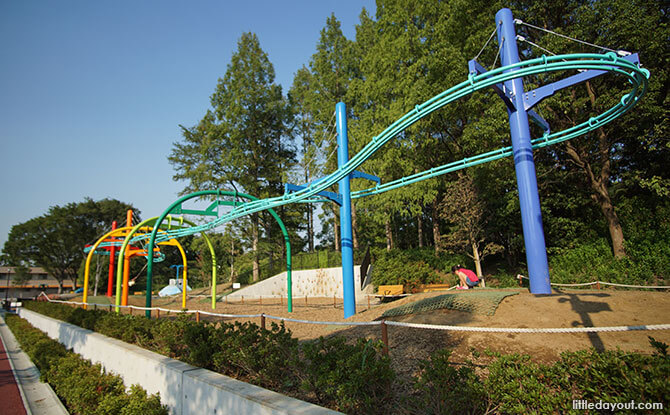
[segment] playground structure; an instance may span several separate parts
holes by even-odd
[[[338,155],[338,169],[331,174],[300,186],[287,184],[284,195],[261,199],[239,193],[216,190],[197,192],[179,199],[167,208],[155,221],[150,235],[134,235],[136,230],[126,236],[125,245],[149,238],[145,252],[153,252],[156,246],[169,240],[215,228],[230,221],[267,209],[281,223],[273,208],[294,203],[334,202],[340,205],[344,310],[345,319],[356,313],[353,289],[353,254],[351,212],[351,200],[378,194],[452,172],[503,158],[513,156],[516,171],[531,292],[535,294],[549,294],[551,289],[533,155],[533,150],[560,143],[590,132],[614,120],[633,108],[645,93],[650,72],[640,67],[638,55],[622,51],[603,54],[585,53],[545,56],[525,61],[519,59],[515,26],[520,21],[515,21],[509,9],[502,9],[495,15],[496,29],[502,67],[487,71],[474,59],[469,62],[469,73],[466,80],[418,105],[370,140],[356,155],[349,160],[346,111],[345,103],[336,104],[336,116]],[[490,87],[493,89],[506,105],[509,119],[512,145],[459,160],[383,184],[377,177],[355,170],[394,137],[433,112],[459,99]],[[630,82],[631,90],[623,94],[618,102],[606,111],[566,130],[552,132],[548,123],[532,110],[535,106],[558,91],[609,73],[620,75]],[[216,201],[204,211],[182,209],[182,202],[193,198],[223,195],[240,196],[250,200],[245,203]],[[215,217],[209,222],[195,226],[159,230],[166,218],[179,213]],[[567,71],[578,71],[573,75],[530,91],[524,91],[523,78],[540,74]],[[154,255],[147,255],[147,284],[146,307],[151,307],[151,292]],[[352,178],[363,178],[376,182],[374,186],[351,193],[349,183]],[[289,311],[291,311],[290,246],[284,226],[280,223],[287,246],[287,258]],[[544,131],[542,137],[531,139],[529,119],[539,125]],[[213,210],[221,204],[233,208],[221,215]],[[338,194],[326,190],[338,183]],[[213,282],[212,307],[215,301],[215,282]]]
[[[90,265],[93,254],[110,254],[110,277],[114,271],[113,264],[114,256],[118,257],[116,293],[116,304],[127,305],[129,286],[130,258],[137,256],[146,257],[150,256],[155,259],[163,260],[165,256],[157,245],[152,251],[152,255],[148,255],[150,251],[132,245],[127,249],[128,245],[121,243],[126,241],[128,236],[131,232],[141,231],[144,236],[153,229],[149,225],[154,218],[144,221],[133,228],[132,223],[132,212],[130,209],[127,213],[127,226],[120,228],[115,227],[117,222],[113,222],[112,230],[103,235],[92,245],[85,247],[84,251],[88,253],[85,264],[84,279],[83,302],[87,302],[90,273]],[[159,243],[163,246],[176,246],[182,257],[183,285],[185,288],[187,281],[187,259],[184,249],[176,239],[170,239]],[[109,279],[107,292],[109,297],[112,290],[112,278]],[[184,291],[181,303],[185,306],[186,297]],[[213,256],[215,253],[209,244]],[[121,249],[117,250],[120,245]]]

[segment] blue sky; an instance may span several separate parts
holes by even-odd
[[[49,1],[20,1],[0,0],[0,183],[1,189],[0,246],[4,244],[12,226],[45,213],[50,206],[108,197],[133,204],[147,217],[157,215],[177,198],[184,185],[172,180],[173,170],[167,160],[173,142],[181,140],[179,125],[192,126],[204,115],[219,77],[223,76],[241,33],[248,31],[256,33],[275,68],[277,81],[287,92],[295,73],[315,52],[320,30],[332,12],[339,19],[346,37],[353,39],[358,18],[363,6],[374,16],[374,0],[250,1],[243,2],[203,0],[193,1],[144,0],[94,1],[77,0]]]

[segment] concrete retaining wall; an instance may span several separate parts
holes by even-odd
[[[33,325],[81,356],[96,363],[100,363],[106,370],[120,375],[126,385],[139,384],[150,393],[160,393],[162,403],[168,405],[171,414],[179,415],[204,414],[339,414],[334,411],[292,398],[203,369],[148,351],[136,346],[21,308],[18,314]]]
[[[300,270],[292,272],[292,291],[293,297],[343,297],[342,278],[342,271],[341,267],[310,270]],[[287,274],[284,272],[275,276],[236,291],[228,295],[229,299],[237,300],[242,297],[250,299],[262,297],[287,297]],[[354,266],[354,280],[355,294],[357,302],[365,302],[368,289],[372,289],[371,284],[361,291],[360,266]]]

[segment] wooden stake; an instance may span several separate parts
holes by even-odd
[[[389,354],[389,348],[388,337],[387,326],[384,319],[381,323],[382,335],[382,341],[384,345],[383,347],[383,351],[384,355],[388,356]]]
[[[264,316],[263,312],[260,317],[261,319],[261,328],[264,329],[266,328],[265,314]]]
[[[196,322],[200,322],[200,315],[199,311],[196,311]]]
[[[160,317],[160,310],[158,309],[156,309],[156,318],[159,319]]]

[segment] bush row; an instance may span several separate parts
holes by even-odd
[[[381,353],[381,342],[360,340],[354,344],[347,344],[340,338],[323,339],[310,343],[300,344],[283,325],[271,324],[270,329],[263,329],[254,323],[196,323],[191,315],[182,314],[177,317],[153,320],[142,317],[118,314],[100,310],[85,310],[48,302],[27,302],[26,308],[121,340],[187,363],[204,368],[291,396],[349,413],[383,413],[378,400],[371,400],[370,396],[381,397],[389,396],[393,379],[389,358]],[[337,368],[337,372],[332,372],[329,368]]]
[[[548,258],[552,283],[578,283],[591,282],[599,280],[607,282],[640,285],[667,285],[670,278],[670,240],[665,238],[655,241],[629,242],[626,247],[628,256],[621,259],[614,258],[608,242],[603,239],[568,248],[550,248]],[[442,253],[437,257],[432,248],[387,251],[380,249],[373,250],[372,282],[376,286],[390,284],[401,284],[410,287],[422,284],[445,282],[456,283],[456,278],[449,275],[451,267],[455,264],[462,264],[473,269],[472,261],[464,255]],[[518,287],[517,273],[525,274],[524,269],[499,269],[487,277],[487,286],[506,287]]]
[[[549,365],[534,363],[528,355],[506,355],[484,352],[491,363],[486,367],[477,368],[470,362],[456,365],[451,362],[449,350],[439,351],[421,364],[420,371],[407,387],[395,383],[396,376],[388,358],[381,355],[380,344],[362,339],[352,345],[337,337],[299,344],[283,326],[273,325],[271,330],[264,330],[253,324],[225,324],[197,323],[184,317],[157,320],[76,309],[56,304],[30,302],[27,307],[44,314],[65,316],[65,320],[155,350],[198,366],[209,368],[293,396],[348,413],[450,414],[463,413],[479,414],[572,413],[572,400],[618,402],[663,402],[666,408],[670,401],[670,359],[667,353],[667,346],[650,338],[656,353],[650,355],[613,351],[598,352],[594,350],[564,353],[556,363]]]
[[[158,394],[148,396],[145,390],[137,385],[132,385],[127,393],[122,380],[119,376],[106,373],[100,364],[94,364],[67,350],[62,345],[31,325],[26,321],[15,315],[6,315],[6,322],[21,345],[22,349],[28,354],[40,371],[42,380],[48,383],[71,413],[83,415],[91,414],[128,415],[142,414],[147,415],[168,415],[167,407],[161,405]]]
[[[574,283],[589,282],[598,280],[615,283],[642,285],[668,285],[664,282],[670,277],[670,245],[669,241],[648,242],[633,244],[627,244],[627,257],[620,259],[613,258],[610,245],[605,241],[601,240],[594,242],[588,243],[569,249],[556,250],[549,258],[552,282],[559,283]]]

